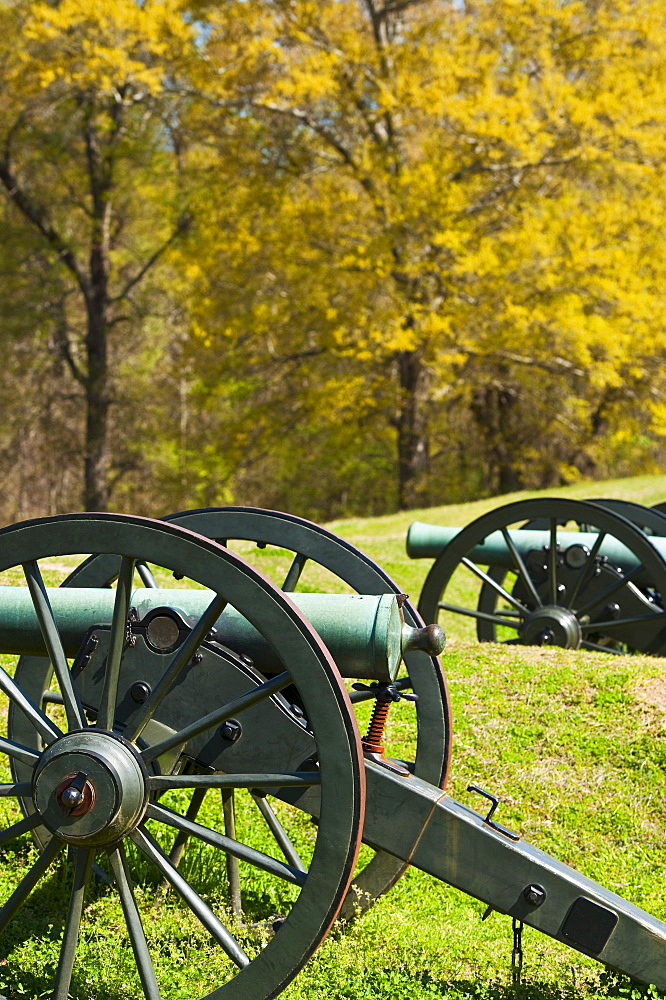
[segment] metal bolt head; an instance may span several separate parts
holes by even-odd
[[[84,796],[82,791],[72,786],[68,786],[60,795],[60,801],[63,807],[70,810],[78,806],[83,802]]]
[[[546,892],[544,888],[537,884],[529,884],[523,891],[523,896],[529,904],[535,907],[542,905],[546,898]]]
[[[152,690],[150,685],[142,681],[137,681],[130,687],[130,695],[133,701],[138,704],[142,704],[146,701]]]
[[[225,722],[220,728],[220,734],[222,738],[231,742],[235,742],[242,736],[242,726],[237,720],[231,719]]]

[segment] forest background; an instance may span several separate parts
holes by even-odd
[[[159,515],[185,507],[235,503],[281,508],[318,520],[461,501],[523,488],[547,488],[589,478],[659,471],[666,463],[666,228],[666,17],[662,0],[148,0],[6,0],[0,7],[0,277],[1,521],[85,508]]]

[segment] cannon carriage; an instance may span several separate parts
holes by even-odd
[[[413,522],[407,535],[407,554],[412,558],[434,558],[420,594],[417,608],[427,622],[471,619],[479,641],[529,645],[553,645],[614,653],[639,652],[662,656],[666,651],[666,619],[663,596],[666,592],[666,517],[662,511],[619,500],[578,501],[559,498],[524,500],[497,508],[461,529]]]
[[[444,790],[450,747],[449,701],[436,657],[438,637],[396,593],[397,587],[356,550],[308,522],[259,511],[203,511],[159,522],[116,515],[77,515],[25,523],[0,531],[0,573],[13,572],[0,592],[0,649],[22,656],[14,672],[0,671],[0,686],[9,703],[8,729],[0,748],[11,770],[1,788],[5,803],[14,803],[0,837],[3,847],[32,836],[39,852],[0,909],[0,933],[16,934],[22,908],[57,866],[70,874],[62,879],[59,959],[55,970],[44,969],[41,994],[65,1000],[76,987],[76,958],[89,919],[87,899],[96,881],[106,882],[122,913],[143,996],[157,1000],[166,988],[159,960],[166,960],[183,933],[197,935],[202,948],[212,940],[224,959],[220,980],[206,987],[205,996],[254,1000],[277,996],[310,957],[343,907],[382,893],[409,863],[606,964],[666,989],[666,925],[523,841],[518,834],[451,799]],[[352,699],[376,698],[375,737],[387,704],[402,691],[417,693],[418,735],[416,762],[396,762],[359,734]],[[239,865],[248,886],[257,886],[279,910],[250,927],[215,895],[215,872],[196,863],[203,854],[217,860],[218,880],[232,886]],[[284,591],[220,543],[234,537],[275,544],[293,553]],[[144,925],[141,908],[163,880],[182,905],[174,913],[171,938],[156,947]],[[293,595],[294,581],[307,559],[319,560],[355,591],[344,595]],[[46,588],[43,575],[49,560],[93,552],[60,588]],[[243,794],[262,821],[235,826]],[[362,842],[375,853],[356,873],[356,859]],[[410,679],[400,668],[404,654]]]

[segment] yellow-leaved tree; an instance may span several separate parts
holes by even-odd
[[[32,341],[34,369],[39,370],[39,348],[55,360],[47,392],[59,384],[64,402],[57,416],[67,424],[67,435],[50,437],[65,465],[75,450],[84,455],[83,502],[87,510],[107,509],[113,477],[123,476],[123,457],[136,464],[136,452],[116,444],[111,470],[108,447],[113,415],[116,441],[134,438],[133,403],[137,390],[132,380],[140,369],[146,377],[165,347],[163,337],[148,356],[144,336],[162,311],[161,331],[173,306],[153,279],[168,250],[188,227],[187,195],[181,183],[178,112],[184,93],[175,85],[184,66],[197,59],[196,32],[175,0],[139,4],[131,0],[64,0],[58,3],[18,0],[0,10],[0,184],[6,200],[3,225],[24,251],[12,260],[3,254],[3,298],[11,299],[11,281],[41,304],[38,318],[14,301],[13,312],[24,343]],[[145,384],[145,392],[158,392],[159,376]]]
[[[377,511],[476,492],[551,485],[582,472],[624,471],[649,456],[661,425],[665,332],[662,318],[666,31],[661,5],[653,0],[542,1],[516,0],[261,0],[196,6],[206,26],[207,103],[224,143],[211,139],[197,151],[207,170],[206,212],[187,248],[193,293],[190,356],[200,376],[192,394],[206,423],[208,449],[219,441],[245,498],[299,504],[322,517],[355,510]],[[215,473],[205,465],[200,472],[203,494],[214,484]]]

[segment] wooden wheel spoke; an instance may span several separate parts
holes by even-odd
[[[177,867],[179,864],[185,847],[189,838],[189,834],[181,829],[177,834],[168,857],[172,864]],[[197,787],[194,791],[186,812],[186,819],[190,821],[195,821],[208,790],[207,788]]]
[[[221,595],[217,594],[186,638],[176,651],[152,692],[130,722],[125,733],[125,738],[132,742],[137,740],[161,703],[170,691],[225,608],[227,603]]]
[[[230,959],[240,968],[246,967],[250,960],[235,938],[219,920],[210,908],[180,874],[145,828],[138,828],[130,836],[141,851],[154,863],[171,885],[181,896],[191,910],[221,946]]]
[[[573,591],[567,604],[567,607],[570,611],[574,606],[579,594],[587,584],[591,578],[596,564],[596,559],[606,536],[606,532],[600,532],[591,549],[582,572],[577,581]]]
[[[146,816],[185,832],[198,839],[231,854],[239,859],[247,862],[258,868],[295,885],[303,886],[307,878],[307,872],[295,868],[227,836],[218,833],[198,823],[190,821],[185,817],[161,805],[149,803],[146,812]]]
[[[25,694],[4,669],[0,667],[0,688],[7,696],[26,716],[47,744],[63,734],[59,727],[29,698]]]
[[[136,902],[128,869],[125,851],[121,843],[117,848],[109,850],[108,854],[120,900],[138,972],[142,986],[145,1000],[160,1000],[160,993],[143,926]]]
[[[439,603],[438,607],[442,610],[448,611],[467,616],[479,620],[492,622],[494,624],[508,627],[517,630],[520,626],[521,622],[503,617],[503,616],[470,608],[444,603]],[[527,611],[519,617],[523,618],[527,616]]]
[[[226,869],[230,903],[232,911],[235,915],[240,915],[242,911],[239,866],[238,858],[230,852],[226,852]],[[233,841],[237,840],[236,825],[235,793],[233,789],[222,789],[221,794],[223,809],[225,836]]]
[[[8,842],[23,834],[32,830],[41,825],[42,821],[40,816],[37,812],[33,812],[18,822],[0,831],[0,845]]]
[[[266,797],[257,792],[251,792],[252,797],[289,864],[298,870],[304,871],[305,867],[296,849]]]
[[[617,650],[605,645],[595,643],[588,640],[583,640],[581,643],[581,648],[590,651],[609,653],[615,655],[624,655],[621,650]]]
[[[34,766],[37,762],[40,754],[28,747],[18,744],[3,737],[0,737],[0,752],[5,753],[12,758],[30,766]]]
[[[170,750],[183,744],[209,729],[223,722],[255,704],[276,693],[291,683],[291,676],[287,671],[274,677],[209,714],[158,743],[151,746],[141,752],[144,762],[148,763]]]
[[[294,592],[304,568],[307,562],[308,557],[301,553],[296,553],[281,587],[284,592]]]
[[[54,837],[49,842],[12,894],[0,910],[0,932],[4,931],[11,920],[48,869],[56,857],[60,854],[65,844]],[[36,825],[42,821],[38,818]]]
[[[98,727],[107,730],[112,730],[114,721],[122,656],[126,641],[128,617],[135,563],[134,558],[122,556],[117,582],[107,658],[107,662],[98,718]]]
[[[637,624],[648,623],[658,624],[663,622],[666,617],[666,612],[660,611],[658,612],[598,622],[592,622],[581,625],[581,630],[584,634],[592,632],[605,632],[620,628]]]
[[[144,586],[149,589],[158,589],[158,585],[152,572],[145,561],[137,561],[136,565],[136,569],[141,580]]]
[[[94,857],[94,851],[79,849],[76,854],[76,858],[73,883],[65,925],[53,993],[53,1000],[67,1000],[69,993],[85,896]]]
[[[529,613],[528,609],[509,592],[471,560],[464,556],[461,562],[479,578],[487,584],[517,610],[526,617]]]
[[[32,791],[32,783],[24,781],[11,784],[0,784],[0,797],[20,797],[29,796]]]
[[[602,591],[598,593],[589,601],[584,605],[578,608],[576,612],[579,618],[588,612],[593,608],[604,602],[624,586],[630,583],[633,578],[638,575],[643,566],[638,565],[615,581],[609,586]]]
[[[558,523],[556,517],[550,517],[549,547],[549,556],[548,575],[550,604],[557,605],[557,557],[558,553],[557,542],[557,527]]]
[[[535,607],[542,607],[543,603],[535,587],[531,576],[520,553],[515,544],[508,529],[504,525],[501,530],[505,542],[513,560],[518,574],[527,589]]]
[[[74,689],[68,663],[39,567],[35,560],[23,563],[23,570],[31,597],[48,656],[59,683],[67,718],[69,729],[82,728],[86,726],[85,716],[77,695]]]

